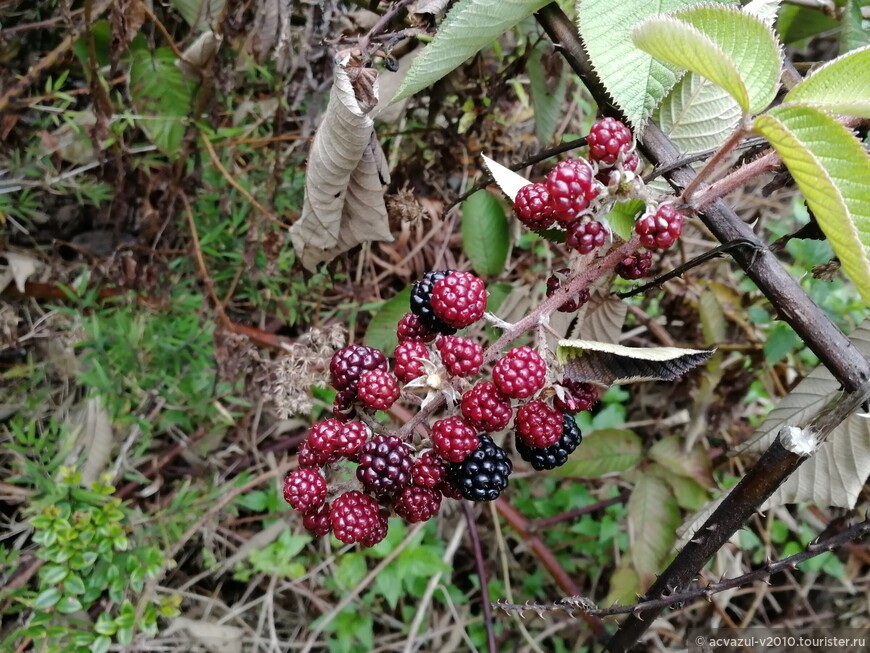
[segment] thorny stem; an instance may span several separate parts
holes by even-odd
[[[383,32],[389,23],[403,8],[409,4],[413,0],[396,0],[377,21],[373,27],[359,40],[358,45],[361,52],[367,54],[369,44],[372,38]]]
[[[801,552],[767,564],[760,568],[739,576],[714,582],[702,587],[697,587],[678,593],[664,594],[658,598],[639,602],[633,605],[615,605],[608,608],[599,608],[589,599],[578,596],[566,597],[553,603],[545,604],[530,603],[520,604],[501,602],[493,603],[493,607],[506,611],[515,611],[519,612],[532,611],[540,615],[546,612],[564,612],[573,617],[577,613],[593,616],[602,617],[633,613],[650,609],[659,609],[702,598],[709,601],[714,594],[743,586],[756,581],[766,581],[771,575],[796,568],[801,563],[866,536],[870,531],[870,512],[864,520],[833,536],[811,543]]]
[[[734,131],[684,189],[680,197],[683,202],[695,208],[697,208],[693,202],[693,197],[701,184],[707,180],[718,168],[735,147],[737,147],[747,133],[745,121]]]
[[[497,340],[484,351],[483,365],[493,362],[499,356],[508,344],[522,335],[538,327],[545,317],[549,316],[570,298],[576,295],[639,248],[637,235],[630,240],[612,248],[607,254],[588,265],[583,271],[568,282],[519,321],[507,327]],[[417,427],[425,423],[428,417],[445,405],[447,399],[443,393],[437,396],[402,426],[396,435],[407,440]]]

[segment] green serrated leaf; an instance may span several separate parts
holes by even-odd
[[[835,30],[840,27],[838,21],[821,11],[809,7],[786,5],[780,10],[776,28],[784,44],[792,44],[828,31]]]
[[[755,129],[769,140],[788,168],[839,259],[847,275],[852,279],[865,302],[870,306],[870,201],[870,155],[854,134],[828,114],[808,106],[783,106],[756,118]]]
[[[556,129],[564,114],[564,101],[567,84],[567,66],[563,65],[563,60],[558,52],[553,51],[552,46],[545,47],[541,44],[534,48],[526,69],[529,77],[531,98],[534,111],[536,136],[540,144],[545,145],[551,142]],[[556,70],[551,69],[556,66]]]
[[[616,3],[605,0],[579,0],[577,4],[579,31],[586,47],[592,64],[605,87],[617,105],[636,129],[641,128],[656,106],[680,78],[679,68],[653,59],[649,54],[636,47],[631,38],[631,30],[644,20],[657,14],[696,5],[698,0],[659,0],[655,2],[636,2]]]
[[[615,472],[623,472],[635,466],[643,457],[642,444],[640,439],[634,432],[617,429],[604,429],[589,433],[565,465],[556,469],[553,473],[562,476],[575,476],[598,477]]]
[[[614,204],[610,211],[605,217],[611,229],[621,238],[626,241],[630,239],[633,231],[635,221],[639,213],[644,210],[645,205],[644,200],[634,199],[624,202],[618,202]]]
[[[797,103],[814,106],[834,112],[866,118],[870,118],[870,45],[850,52],[824,64],[792,89],[784,98],[784,103]]]
[[[742,114],[739,104],[727,91],[696,73],[689,71],[677,84],[663,101],[656,113],[656,122],[682,154],[691,154],[715,148],[722,144],[738,125]]]
[[[662,570],[676,540],[676,531],[680,524],[679,507],[670,488],[666,482],[652,474],[644,474],[639,479],[627,503],[627,520],[631,544],[632,564],[640,577],[642,586],[647,588],[656,575]]]
[[[767,332],[763,348],[763,352],[768,363],[772,365],[793,351],[797,345],[801,342],[799,337],[792,327],[783,322],[778,322]]]
[[[471,262],[475,272],[482,276],[495,276],[503,270],[508,253],[509,245],[508,223],[503,206],[495,197],[485,190],[480,190],[467,198],[462,204],[462,222],[461,229],[464,252]]]
[[[410,310],[410,302],[411,286],[410,285],[394,297],[384,303],[369,323],[364,338],[365,344],[385,352],[392,352],[398,344],[396,328],[398,322],[404,314]]]
[[[657,58],[670,64],[693,71],[712,81],[727,91],[746,113],[754,113],[768,106],[776,94],[782,63],[780,47],[773,32],[759,19],[735,8],[716,6],[700,6],[648,19],[634,29],[633,38],[636,45]]]
[[[865,3],[860,0],[846,0],[841,19],[842,27],[840,35],[840,46],[839,50],[840,54],[865,46],[870,42],[870,32],[863,27],[864,20],[862,7]]]
[[[179,152],[191,109],[195,85],[187,79],[176,65],[175,55],[170,48],[159,48],[151,52],[144,50],[133,51],[129,77],[129,92],[136,111],[145,117],[137,122],[157,147],[166,155],[172,157]]]
[[[546,4],[548,0],[460,0],[449,10],[434,39],[414,61],[392,102],[408,97],[429,86],[452,71],[480,50],[498,39],[501,35]]]

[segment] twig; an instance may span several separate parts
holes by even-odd
[[[684,188],[680,197],[686,204],[692,205],[693,196],[702,183],[716,171],[725,159],[741,141],[747,133],[747,129],[746,120],[744,119],[739,127],[733,132],[729,136],[723,144],[719,147],[714,155],[708,160],[704,166],[691,180]]]
[[[359,40],[358,45],[361,52],[366,53],[368,49],[371,39],[383,32],[389,23],[403,8],[409,4],[413,0],[396,0],[376,22],[368,32]]]
[[[480,588],[484,624],[487,636],[487,645],[489,653],[498,653],[493,626],[492,605],[489,598],[488,583],[488,577],[483,554],[481,542],[475,519],[476,518],[470,501],[464,500],[462,502],[468,530],[469,537],[471,541]]]
[[[686,156],[665,165],[658,166],[651,172],[643,177],[645,183],[674,170],[687,166],[692,163],[707,159],[715,154],[718,148],[712,148],[705,151]],[[767,140],[762,137],[750,138],[736,146],[735,149],[741,150],[756,147],[767,144]]]
[[[548,604],[532,603],[519,604],[499,601],[492,606],[505,611],[532,611],[540,616],[548,612],[564,612],[573,617],[578,612],[592,616],[603,617],[635,613],[645,610],[664,608],[703,598],[709,601],[714,594],[743,586],[756,581],[765,581],[772,575],[797,568],[799,564],[866,536],[870,531],[870,512],[864,520],[835,535],[809,544],[803,551],[780,560],[771,562],[757,569],[742,575],[675,593],[664,595],[658,598],[639,602],[633,605],[615,605],[608,608],[599,608],[591,601],[582,597],[572,596]]]
[[[11,84],[0,99],[0,115],[8,109],[12,101],[21,95],[47,70],[60,61],[76,41],[81,30],[80,28],[70,32],[53,50],[28,69],[27,73],[18,80]],[[102,0],[91,10],[91,20],[95,20],[110,7],[114,0]]]
[[[625,502],[630,494],[626,491],[622,491],[618,496],[608,499],[602,500],[592,504],[561,513],[545,518],[529,522],[528,526],[529,532],[540,532],[545,530],[558,523],[565,521],[572,521],[587,514],[599,511],[613,505]]]

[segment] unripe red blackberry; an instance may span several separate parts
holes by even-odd
[[[578,293],[576,297],[566,300],[557,310],[561,312],[574,312],[590,300],[590,292],[588,288],[585,288]],[[546,297],[551,297],[559,290],[561,289],[562,283],[558,275],[565,277],[571,272],[568,268],[559,269],[556,274],[550,276],[547,281]]]
[[[615,268],[616,273],[621,277],[627,280],[636,280],[647,276],[652,266],[652,256],[651,252],[643,250],[639,250],[633,254],[624,258]]]
[[[297,460],[299,467],[322,467],[323,465],[330,464],[337,461],[339,457],[337,453],[327,453],[313,449],[307,441],[299,445],[297,452],[298,458]]]
[[[516,412],[515,425],[517,436],[529,446],[541,448],[555,444],[562,435],[562,414],[548,405],[543,400],[537,399],[520,406]]]
[[[422,375],[424,371],[422,360],[429,360],[429,352],[422,340],[410,339],[399,343],[394,352],[395,361],[394,368],[394,373],[398,379],[404,383],[408,383]]]
[[[357,490],[351,490],[337,497],[332,503],[330,514],[330,522],[335,536],[341,541],[348,544],[361,542],[368,537],[370,538],[382,528],[379,503],[372,497]]]
[[[402,489],[393,501],[393,508],[398,515],[410,523],[415,523],[427,521],[437,514],[440,509],[442,495],[439,491],[426,487],[421,487],[410,485]]]
[[[388,520],[389,512],[382,508],[379,512],[377,518],[373,523],[370,532],[360,540],[360,544],[365,547],[372,547],[381,542],[386,536],[388,532]]]
[[[283,488],[283,499],[296,510],[303,513],[324,503],[327,495],[327,487],[326,480],[321,472],[317,469],[309,467],[294,470],[286,476]]]
[[[484,283],[480,278],[473,274],[468,272],[457,271],[434,283],[431,298],[431,304],[434,314],[443,322],[454,328],[463,328],[469,326],[482,318],[486,308],[487,300],[487,295]]]
[[[672,246],[682,233],[683,215],[671,204],[661,204],[654,214],[646,213],[635,222],[635,231],[640,237],[640,244],[644,247],[651,250],[658,249],[666,249]]]
[[[444,479],[446,474],[446,465],[443,459],[441,458],[432,451],[427,451],[423,453],[413,462],[411,470],[411,484],[421,487],[437,488]]]
[[[574,380],[566,377],[554,386],[557,392],[554,398],[554,407],[562,413],[575,414],[582,411],[589,410],[598,400],[600,392],[599,388],[593,384]]]
[[[596,175],[597,180],[610,189],[616,188],[623,184],[635,179],[640,175],[642,167],[641,161],[636,153],[631,153],[626,158],[624,162],[618,162],[612,167],[601,167]]]
[[[457,500],[464,498],[461,491],[450,479],[450,475],[449,472],[446,478],[437,488],[441,493],[445,497]]]
[[[499,392],[492,381],[480,382],[462,395],[461,408],[463,415],[469,424],[479,431],[490,432],[495,432],[506,428],[513,413],[510,400]]]
[[[431,301],[435,283],[454,273],[453,269],[443,271],[429,271],[413,285],[410,300],[410,309],[431,332],[449,335],[455,334],[456,330],[436,316],[433,310]]]
[[[546,186],[556,218],[560,223],[567,224],[577,220],[599,193],[592,167],[584,159],[567,159],[556,165],[547,176]]]
[[[477,343],[468,338],[457,336],[441,336],[436,342],[436,346],[441,356],[442,362],[447,370],[452,376],[467,377],[478,373],[483,363],[483,348]]]
[[[546,448],[530,447],[517,436],[515,443],[516,448],[522,459],[530,463],[535,470],[547,470],[564,465],[570,455],[582,441],[581,432],[573,417],[566,414],[563,418],[563,429],[562,434],[558,442]]]
[[[574,222],[566,227],[566,233],[565,244],[572,249],[582,254],[587,254],[598,248],[602,247],[606,243],[607,237],[607,231],[603,224],[595,220],[587,221],[581,219]]]
[[[340,446],[340,437],[343,426],[342,422],[334,418],[331,418],[317,422],[313,425],[308,434],[306,441],[309,447],[317,454],[324,454],[328,455],[336,453]]]
[[[317,508],[313,508],[306,512],[303,517],[303,527],[314,535],[321,537],[327,535],[332,529],[330,520],[331,504],[328,502]]]
[[[627,152],[633,148],[633,137],[629,128],[621,122],[611,117],[605,117],[593,123],[587,138],[587,142],[589,149],[589,159],[604,165],[610,166],[615,163],[622,152]]]
[[[388,410],[398,398],[400,393],[399,387],[395,377],[385,370],[376,369],[364,372],[358,380],[357,391],[360,402],[367,408],[371,410]]]
[[[367,425],[359,421],[350,421],[345,423],[339,435],[338,442],[338,447],[336,453],[351,460],[357,460],[361,448],[372,435],[371,431]]]
[[[388,370],[386,358],[383,353],[374,348],[362,345],[350,345],[336,352],[331,359],[330,366],[331,384],[338,390],[354,389],[363,372],[376,369]]]
[[[533,349],[527,346],[522,346],[509,350],[506,355],[497,362],[493,369],[492,375],[494,383],[499,392],[506,397],[520,399],[530,397],[543,387],[546,376],[546,364],[542,357]]]
[[[359,464],[357,468],[356,475],[366,492],[380,498],[392,496],[402,488],[410,483],[410,473],[413,462],[410,447],[399,438],[394,436],[377,435],[363,445],[359,453]]]
[[[449,479],[460,491],[465,499],[473,501],[491,501],[497,498],[508,485],[508,478],[512,470],[512,464],[505,451],[493,442],[490,436],[484,434],[479,437],[479,447],[460,463],[449,465]]]
[[[446,461],[457,463],[462,461],[479,446],[478,434],[471,425],[460,417],[453,416],[436,421],[432,427],[432,442],[434,451]]]
[[[539,183],[525,185],[519,190],[514,200],[514,209],[520,221],[528,228],[537,231],[548,227],[553,224],[555,217],[546,185]]]
[[[432,331],[412,312],[408,312],[403,315],[398,324],[397,329],[397,338],[400,343],[409,340],[419,340],[423,342],[430,342],[435,338],[436,333]]]

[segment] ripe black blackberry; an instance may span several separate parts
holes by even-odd
[[[514,200],[514,209],[520,221],[527,227],[533,230],[542,230],[553,224],[555,217],[546,185],[539,183],[525,185],[519,190]]]
[[[383,353],[376,349],[363,345],[350,345],[336,352],[330,362],[330,369],[331,383],[338,391],[355,389],[360,377],[365,371],[377,369],[388,370],[387,360]]]
[[[522,459],[529,463],[536,471],[549,470],[564,465],[570,455],[582,441],[582,435],[572,415],[564,414],[562,435],[558,442],[550,446],[542,448],[532,447],[525,443],[519,435],[515,438],[515,446]]]
[[[625,280],[635,280],[640,279],[648,275],[652,265],[652,255],[650,251],[640,250],[623,259],[615,268],[616,273]]]
[[[455,333],[456,329],[450,326],[437,317],[433,311],[431,302],[434,284],[452,274],[453,270],[429,271],[421,279],[414,283],[410,299],[410,307],[413,314],[432,332],[450,335]]]
[[[410,483],[411,477],[412,460],[410,447],[399,438],[394,436],[377,435],[363,445],[359,452],[359,463],[356,473],[358,479],[367,493],[380,498],[393,496],[403,487]]]
[[[512,469],[512,464],[504,449],[495,444],[490,436],[483,434],[479,436],[479,447],[461,462],[449,465],[449,481],[458,488],[465,499],[472,501],[491,501],[497,498],[508,485],[508,479]]]

